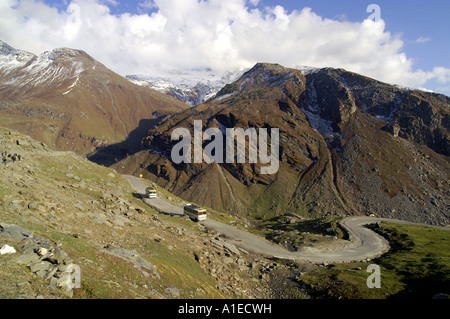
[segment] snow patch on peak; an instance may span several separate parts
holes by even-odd
[[[75,86],[76,86],[79,81],[79,76],[77,76],[75,81],[68,87],[69,90],[62,94],[65,95],[71,92]]]
[[[0,60],[3,61],[10,60],[14,60],[20,62],[27,62],[33,58],[37,56],[31,53],[26,51],[18,50],[12,47],[5,42],[1,40],[0,41]]]
[[[308,66],[295,66],[294,69],[300,70],[303,75],[311,74],[314,73],[318,72],[321,68]]]
[[[3,55],[9,55],[14,54],[17,50],[12,47],[5,42],[1,40],[0,41],[0,54]]]
[[[72,59],[82,54],[82,51],[77,50],[68,48],[57,48],[48,53],[49,59],[53,60],[60,59]]]
[[[4,42],[0,40],[0,71],[3,76],[14,74],[5,84],[8,85],[14,85],[20,88],[30,85],[31,86],[44,85],[42,86],[58,85],[69,79],[76,79],[69,89],[76,85],[79,76],[84,70],[83,63],[73,58],[80,55],[80,51],[65,48],[61,49],[56,49],[52,51],[47,51],[37,56],[28,52],[15,49]]]
[[[37,58],[34,54],[24,51],[16,49],[10,46],[6,43],[0,39],[0,70],[5,76],[12,72],[23,67],[28,63],[34,58]]]
[[[57,85],[69,79],[76,78],[84,71],[83,62],[69,60],[63,61],[55,60],[55,56],[50,52],[45,52],[37,57],[35,56],[30,60],[25,63],[19,63],[12,60],[5,64],[0,64],[4,67],[9,67],[9,71],[11,72],[13,68],[18,69],[20,68],[20,72],[15,75],[7,84],[15,85],[19,87],[24,87],[28,85],[35,86],[42,85],[46,86],[51,85]]]

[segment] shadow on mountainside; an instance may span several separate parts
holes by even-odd
[[[92,153],[87,155],[88,160],[101,165],[108,167],[123,159],[144,149],[141,142],[143,138],[147,136],[148,131],[157,125],[161,121],[163,117],[159,117],[154,119],[144,119],[140,120],[138,127],[132,131],[130,133],[124,141],[97,149]]]

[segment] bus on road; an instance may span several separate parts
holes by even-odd
[[[184,207],[184,214],[189,216],[191,220],[196,221],[201,221],[206,220],[207,216],[206,210],[200,207],[190,204],[185,204]]]
[[[146,190],[146,194],[147,198],[156,198],[157,196],[156,189],[152,187],[147,187]]]

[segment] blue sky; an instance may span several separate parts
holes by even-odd
[[[211,0],[199,2],[195,0],[74,0],[70,1],[36,0],[7,0],[8,7],[0,12],[0,38],[14,46],[36,53],[40,50],[66,46],[84,50],[118,73],[152,72],[159,68],[211,67],[222,71],[239,67],[246,67],[256,62],[274,62],[289,66],[301,65],[342,67],[386,82],[428,89],[450,95],[450,18],[450,1],[386,0],[341,0],[337,1],[325,0],[231,0],[225,1]],[[382,23],[362,23],[370,14],[365,9],[372,3],[379,5]],[[303,10],[308,6],[312,11]]]

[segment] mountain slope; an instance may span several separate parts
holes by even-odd
[[[238,80],[224,87],[212,101],[172,116],[150,131],[144,142],[149,151],[139,153],[115,165],[118,170],[142,173],[183,198],[217,209],[228,210],[255,217],[266,217],[289,212],[311,217],[332,214],[369,214],[437,224],[449,224],[449,194],[444,188],[449,176],[448,162],[449,98],[442,95],[406,90],[340,69],[290,69],[277,65],[260,63],[247,72]],[[250,164],[247,156],[245,164],[174,164],[171,159],[171,149],[178,141],[171,141],[171,133],[176,128],[188,128],[192,134],[194,120],[202,120],[204,130],[215,127],[223,131],[227,128],[280,128],[280,166],[278,172],[272,175],[261,174],[262,163]]]
[[[150,89],[135,85],[111,71],[82,51],[63,48],[44,53],[38,56],[12,48],[4,42],[0,42],[0,124],[13,128],[32,136],[52,147],[63,150],[72,150],[82,154],[89,153],[99,146],[120,142],[140,126],[142,120],[160,118],[170,113],[186,109],[187,105],[173,98]]]
[[[217,246],[217,233],[205,230],[203,226],[183,217],[172,217],[160,214],[142,201],[128,182],[111,169],[97,165],[71,152],[53,151],[41,143],[16,131],[0,127],[0,149],[11,154],[21,154],[20,162],[9,159],[6,165],[0,164],[0,247],[7,245],[14,248],[16,252],[12,254],[0,254],[0,299],[49,299],[73,297],[79,299],[105,299],[228,298],[266,298],[270,296],[270,290],[267,284],[257,279],[261,271],[254,265],[269,266],[269,262],[250,253],[233,253],[225,248]],[[57,250],[64,253],[66,261],[79,267],[79,287],[69,290],[51,288],[51,282],[61,275],[45,267],[54,267],[54,259],[58,258]],[[154,185],[158,190],[158,196],[178,204],[180,200]],[[51,254],[39,256],[38,251],[43,248]],[[150,182],[142,180],[149,187]]]

